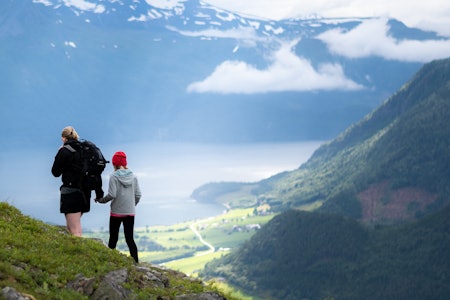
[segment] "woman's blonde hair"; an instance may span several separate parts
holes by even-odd
[[[62,137],[67,138],[65,139],[69,139],[78,140],[79,139],[79,135],[78,134],[72,126],[66,126],[62,131]]]

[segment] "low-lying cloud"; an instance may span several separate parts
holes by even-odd
[[[270,63],[268,67],[264,69],[259,69],[243,61],[226,61],[217,66],[213,73],[203,80],[191,84],[187,87],[188,92],[206,93],[207,92],[227,94],[232,93],[241,94],[264,93],[270,92],[291,91],[334,90],[358,90],[363,88],[363,87],[345,76],[343,69],[339,64],[325,63],[316,68],[312,65],[310,61],[298,56],[294,53],[293,48],[298,41],[292,41],[294,42],[282,44],[280,48],[272,54]]]
[[[388,20],[384,18],[366,20],[350,31],[346,31],[342,29],[334,29],[320,34],[317,38],[326,43],[329,50],[335,54],[350,58],[362,58],[372,56],[377,56],[385,59],[409,62],[427,62],[434,59],[440,59],[448,57],[450,52],[450,40],[446,39],[434,40],[400,40],[396,39],[389,34],[389,29]]]

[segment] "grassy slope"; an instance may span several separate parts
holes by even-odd
[[[123,268],[130,268],[133,264],[132,259],[117,251],[110,250],[101,243],[90,239],[73,237],[67,234],[64,229],[41,222],[23,215],[20,211],[6,203],[0,201],[0,288],[10,286],[23,293],[31,294],[38,299],[88,299],[85,296],[66,288],[66,284],[74,279],[78,274],[82,274],[86,277],[99,279],[111,271]],[[197,293],[208,290],[209,286],[204,286],[200,282],[176,277],[174,272],[167,271],[166,275],[174,284],[165,289],[157,289],[149,287],[138,287],[137,283],[129,282],[129,288],[134,289],[141,299],[152,299],[158,296],[169,297],[180,294]]]

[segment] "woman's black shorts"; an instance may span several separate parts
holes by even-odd
[[[89,212],[90,208],[90,199],[83,195],[82,191],[81,190],[70,193],[66,194],[68,193],[61,194],[60,203],[60,212],[65,214],[70,213],[85,212]]]

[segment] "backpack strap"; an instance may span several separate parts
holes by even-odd
[[[71,146],[72,145],[65,144],[63,147],[67,149],[73,153],[77,151]]]

